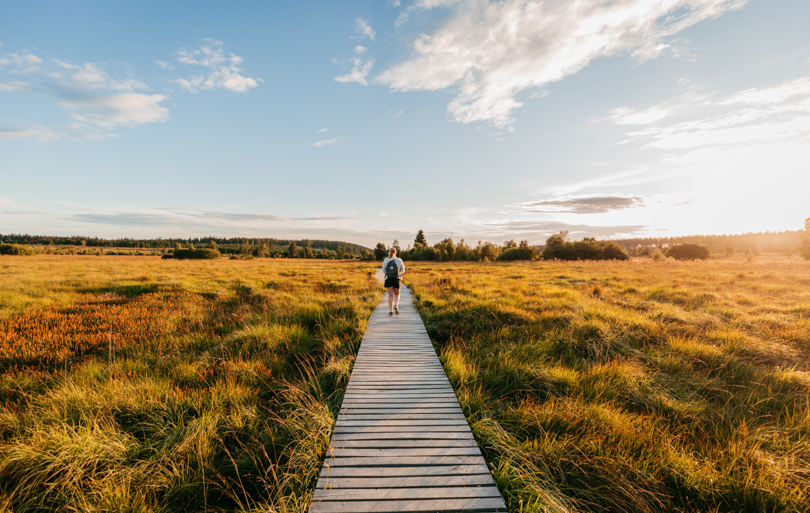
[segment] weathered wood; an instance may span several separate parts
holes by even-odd
[[[332,501],[351,500],[380,500],[403,499],[442,499],[483,497],[501,497],[495,486],[477,487],[457,487],[393,488],[381,488],[371,489],[367,488],[334,490],[330,489],[315,490],[313,499]]]
[[[363,338],[310,507],[311,513],[348,512],[468,512],[506,511],[505,507],[434,349],[421,320],[412,304],[410,292],[403,288],[400,316],[387,316],[387,306],[380,304],[372,315]]]
[[[359,433],[355,432],[343,433],[333,433],[333,439],[340,440],[370,440],[401,439],[474,439],[472,432],[406,432],[400,431],[398,432],[383,432]]]
[[[477,443],[472,439],[455,439],[441,440],[425,439],[421,440],[408,439],[404,440],[336,440],[331,444],[330,449],[351,448],[405,448],[428,447],[477,447]]]
[[[328,455],[333,458],[356,457],[411,457],[434,456],[476,456],[481,454],[479,447],[410,447],[408,448],[335,448],[330,449]]]
[[[414,500],[408,499],[404,500],[376,501],[313,501],[309,512],[316,513],[375,513],[426,512],[450,512],[467,511],[474,512],[507,511],[501,498],[440,499]]]
[[[489,471],[482,459],[482,463],[473,465],[457,465],[446,467],[388,467],[384,468],[378,467],[337,467],[335,468],[323,467],[320,475],[320,479],[338,478],[347,477],[375,477],[440,476],[477,475],[490,475]]]
[[[415,488],[459,486],[460,487],[488,485],[492,482],[489,474],[474,474],[470,475],[452,475],[379,478],[381,477],[366,478],[358,477],[323,479],[319,481],[318,485],[330,489],[352,489],[375,488]]]

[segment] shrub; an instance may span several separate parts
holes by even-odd
[[[810,218],[806,218],[804,225],[804,229],[800,231],[801,236],[799,246],[798,244],[797,250],[800,256],[801,256],[806,260],[810,260]]]
[[[32,255],[36,253],[33,250],[27,247],[17,244],[0,244],[0,255]]]
[[[203,249],[176,249],[172,255],[164,255],[163,258],[186,259],[217,259],[221,257],[220,251],[209,248],[205,248]]]
[[[677,260],[694,260],[699,259],[704,260],[710,258],[710,252],[707,246],[696,244],[687,243],[673,246],[666,251],[666,256],[671,257]]]
[[[505,261],[524,260],[533,260],[539,258],[539,250],[535,247],[530,247],[527,240],[522,240],[519,246],[506,249],[498,256],[497,260]]]
[[[577,242],[572,242],[568,240],[568,232],[563,231],[548,237],[542,256],[546,260],[554,259],[565,260],[628,260],[628,255],[624,248],[614,242],[608,241],[598,241],[593,238],[585,238],[581,241]]]

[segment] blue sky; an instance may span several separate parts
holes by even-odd
[[[502,0],[383,0],[343,2],[67,2],[11,1],[0,4],[0,233],[75,234],[110,237],[261,236],[339,239],[365,244],[409,240],[422,228],[432,243],[446,237],[499,242],[514,238],[541,244],[553,231],[568,230],[573,238],[675,235],[799,229],[810,214],[810,49],[810,3],[802,0]]]

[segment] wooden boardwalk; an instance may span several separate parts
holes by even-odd
[[[414,306],[410,291],[403,286],[399,315],[389,316],[385,299],[373,312],[361,345],[309,511],[313,513],[342,512],[484,512],[507,511],[459,405],[457,398],[432,346],[425,328]]]

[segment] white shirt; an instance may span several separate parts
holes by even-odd
[[[395,257],[393,258],[385,258],[382,265],[383,273],[385,277],[385,272],[387,264],[392,260],[395,260],[399,271],[399,279],[401,279],[401,275],[405,272],[405,268],[403,262],[400,258]]]

